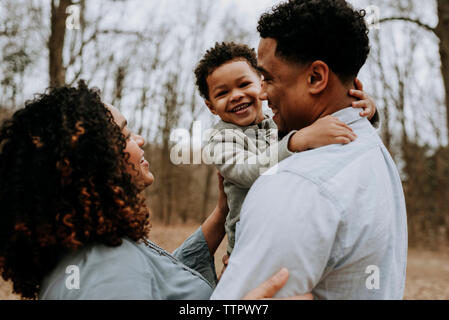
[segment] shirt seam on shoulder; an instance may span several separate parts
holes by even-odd
[[[338,202],[322,184],[315,181],[310,177],[304,175],[298,172],[292,171],[287,169],[282,172],[288,172],[303,178],[308,181],[309,181],[315,185],[322,196],[329,200],[329,201],[336,209],[341,218],[341,223],[343,224],[345,233],[346,235],[347,226],[345,218],[345,213],[344,209],[340,206]],[[335,260],[344,255],[344,248],[345,246],[344,239],[341,239],[338,245],[338,251],[334,255],[329,258]]]
[[[278,173],[287,172],[288,172],[299,176],[310,181],[320,187],[328,180],[332,179],[336,174],[344,169],[349,165],[355,161],[360,157],[366,152],[371,150],[372,149],[377,148],[381,148],[380,144],[376,142],[369,145],[357,152],[357,156],[353,158],[348,162],[341,167],[341,169],[336,171],[330,176],[325,180],[320,179],[318,178],[316,179],[310,176],[309,174],[296,171],[286,168],[285,168]]]
[[[317,186],[318,190],[324,197],[328,199],[337,210],[340,215],[343,228],[344,232],[343,237],[340,238],[340,242],[338,245],[338,251],[329,259],[337,260],[345,255],[345,239],[347,232],[347,224],[346,217],[347,213],[341,206],[337,198],[331,194],[331,193],[324,185],[325,181],[319,179],[315,179],[312,177],[306,174],[288,169],[285,169],[281,172],[288,172],[298,176],[304,179],[309,181]],[[367,146],[358,152],[358,155],[346,164],[339,170],[334,173],[329,179],[333,178],[337,173],[345,168],[356,160],[366,152],[376,148],[381,148],[380,144],[376,142]]]
[[[341,205],[336,197],[332,195],[332,194],[325,185],[324,186],[325,181],[311,177],[311,176],[303,173],[287,169],[282,172],[287,172],[293,174],[306,180],[314,184],[317,188],[319,193],[329,201],[335,208],[340,216],[341,220],[342,228],[344,232],[342,237],[339,238],[339,242],[337,246],[339,250],[329,259],[337,260],[341,257],[345,255],[345,239],[347,232],[347,224],[346,217],[347,213]],[[373,145],[363,151],[371,150],[378,146],[378,144]],[[342,169],[349,165],[354,161],[360,157],[358,157],[347,163]],[[337,174],[338,170],[331,178],[336,174]],[[361,152],[360,155],[363,153],[365,152]]]

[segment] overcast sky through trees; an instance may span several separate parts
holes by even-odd
[[[193,76],[189,81],[188,76],[192,76],[193,68],[200,57],[199,53],[212,46],[215,41],[221,41],[222,20],[226,17],[232,17],[234,23],[247,33],[245,40],[251,46],[257,48],[259,38],[256,28],[258,18],[262,13],[281,1],[273,0],[225,0],[211,1],[211,14],[207,16],[208,24],[204,32],[203,50],[194,53],[182,46],[190,39],[192,30],[185,26],[195,23],[192,19],[193,12],[191,8],[196,1],[165,0],[153,1],[130,0],[124,1],[102,1],[87,1],[88,8],[86,15],[91,21],[100,20],[100,28],[109,28],[142,32],[143,37],[152,36],[149,26],[161,23],[171,23],[175,26],[167,36],[166,44],[160,55],[178,50],[177,54],[182,56],[178,68],[179,74],[193,85]],[[433,35],[403,23],[392,22],[381,26],[381,30],[372,29],[370,37],[377,31],[381,38],[386,77],[389,81],[393,67],[391,57],[397,56],[399,63],[404,62],[403,68],[413,68],[411,78],[415,85],[408,87],[405,114],[409,120],[407,124],[409,130],[413,132],[415,124],[419,126],[421,143],[446,144],[446,128],[443,104],[444,95],[441,77],[439,70],[438,42]],[[45,36],[37,37],[33,43],[36,50],[40,50],[39,57],[33,67],[28,70],[24,82],[22,95],[25,100],[31,98],[33,93],[42,92],[48,85],[48,55],[45,45]],[[138,88],[145,84],[146,78],[131,73],[120,108],[129,118],[134,111],[134,106],[140,99]],[[91,85],[95,85],[103,89],[105,100],[112,99],[109,90],[111,83],[103,87],[105,78],[114,76],[112,70],[102,65],[94,74],[93,69],[99,67],[85,60],[86,67],[80,77],[89,80]],[[382,86],[374,76],[372,55],[358,77],[364,82],[366,90],[380,101],[385,93]],[[437,24],[435,1],[412,1],[415,5],[413,16],[432,26]],[[115,61],[121,61],[134,53],[129,50],[129,37],[125,35],[121,38],[116,36],[113,41],[103,41],[114,54]],[[394,14],[391,3],[400,3],[404,1],[370,0],[349,0],[358,8],[365,8],[372,3],[379,6],[381,18]],[[419,40],[414,50],[411,65],[404,57],[409,49],[410,41],[405,30],[412,30],[411,34],[416,33]],[[34,0],[33,3],[41,5],[43,10],[42,29],[48,29],[50,12],[49,1]],[[204,111],[199,117],[205,128],[210,126],[213,119],[204,107]],[[159,110],[148,105],[148,111],[144,115],[144,122],[151,123],[150,118]],[[179,125],[187,128],[192,119],[183,111]],[[135,49],[136,58],[140,53],[140,60],[147,44],[142,43],[141,48]],[[434,133],[434,125],[442,129],[440,142]],[[67,30],[67,42],[76,30]],[[9,13],[4,10],[0,12],[0,18]],[[69,68],[67,77],[74,76]],[[391,86],[395,88],[396,82],[391,80]],[[132,55],[129,60],[134,63]],[[152,52],[148,51],[149,59]]]

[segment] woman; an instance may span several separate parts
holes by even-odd
[[[212,257],[224,235],[224,224],[227,208],[222,190],[218,205],[202,226],[171,255],[146,239],[149,229],[149,212],[140,193],[144,188],[152,184],[154,180],[147,161],[143,158],[143,138],[128,131],[125,117],[115,108],[103,104],[97,91],[88,88],[83,81],[75,88],[64,87],[52,90],[29,102],[1,127],[0,134],[0,201],[1,205],[0,228],[0,269],[5,280],[12,280],[14,291],[24,298],[38,299],[209,299],[217,280]],[[248,294],[247,298],[253,299],[271,296],[287,281],[287,271],[282,272]],[[77,273],[78,283],[68,283],[72,271]]]

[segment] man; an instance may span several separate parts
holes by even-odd
[[[333,115],[349,125],[359,137],[349,145],[332,145],[296,154],[281,162],[276,173],[260,177],[252,187],[242,207],[240,224],[237,228],[235,248],[229,260],[229,264],[211,298],[218,299],[237,299],[281,267],[287,267],[290,273],[289,280],[277,296],[281,297],[312,292],[316,299],[402,299],[404,290],[407,248],[407,228],[405,203],[400,178],[394,163],[375,130],[352,106],[355,100],[348,94],[360,69],[366,61],[369,51],[368,30],[363,16],[343,0],[294,0],[281,4],[260,18],[258,28],[261,38],[258,50],[259,67],[264,77],[264,91],[262,95],[274,112],[274,119],[281,134],[302,128],[327,115]]]

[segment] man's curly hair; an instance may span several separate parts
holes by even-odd
[[[257,29],[262,38],[273,38],[277,41],[276,55],[292,62],[302,64],[320,60],[324,61],[334,73],[338,75],[344,83],[356,77],[367,58],[370,50],[367,25],[364,19],[365,12],[355,10],[344,0],[291,0],[272,8],[271,12],[265,13],[260,17]]]
[[[125,137],[114,121],[111,113],[105,106],[96,89],[89,89],[82,80],[77,87],[54,88],[28,102],[1,126],[0,134],[0,272],[5,280],[12,280],[14,291],[24,298],[37,299],[42,280],[56,265],[65,252],[78,249],[92,243],[99,243],[116,247],[122,243],[121,237],[128,237],[136,241],[143,240],[149,230],[149,211],[130,175],[126,171],[129,154],[124,152],[126,145]]]
[[[237,44],[233,42],[224,42],[220,43],[216,42],[214,47],[211,48],[207,51],[199,62],[194,72],[196,77],[196,84],[199,90],[200,95],[205,99],[209,99],[209,89],[207,83],[207,77],[215,71],[219,67],[226,63],[236,60],[241,60],[246,61],[259,76],[259,72],[257,68],[257,58],[255,50],[244,44]]]

